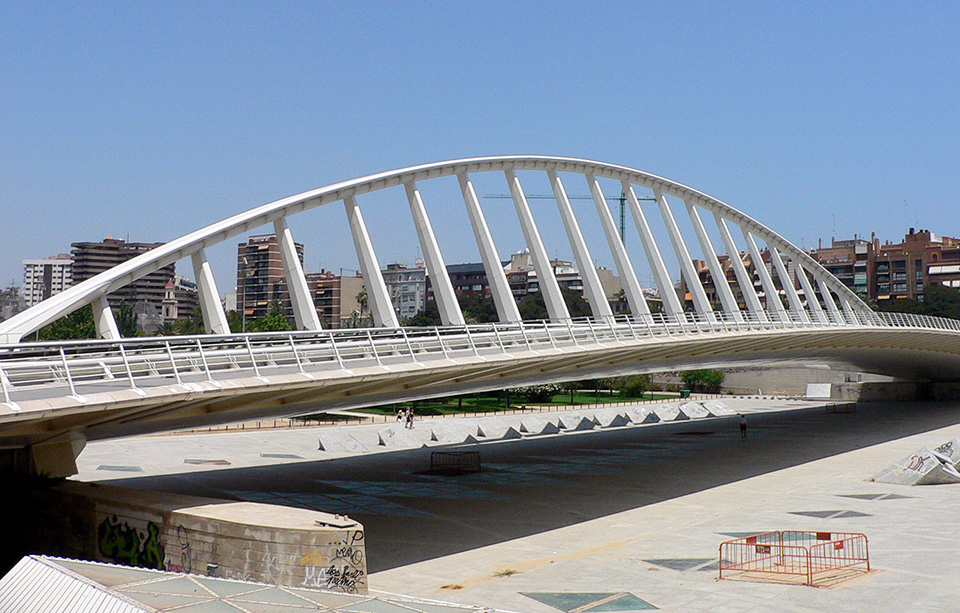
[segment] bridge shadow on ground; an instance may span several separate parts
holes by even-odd
[[[467,446],[481,451],[484,469],[479,473],[448,477],[425,474],[432,448],[302,463],[117,480],[107,482],[116,485],[228,499],[257,501],[348,514],[365,525],[368,569],[372,573],[539,533],[662,501],[869,446],[960,423],[960,403],[873,403],[860,405],[855,413],[826,413],[823,408],[750,415],[748,439],[741,440],[736,418],[679,422],[651,427],[614,429]]]

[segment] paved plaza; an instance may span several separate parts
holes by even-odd
[[[812,403],[784,400],[729,400],[729,406],[748,415],[748,437],[741,440],[736,418],[716,418],[548,435],[467,446],[482,453],[483,472],[445,477],[427,473],[431,448],[349,454],[317,450],[320,428],[138,437],[90,444],[80,457],[78,479],[230,499],[251,500],[348,514],[365,525],[370,591],[406,594],[520,612],[657,609],[679,611],[797,611],[940,610],[954,608],[960,597],[960,558],[957,554],[960,485],[912,487],[875,484],[869,477],[921,447],[934,447],[960,435],[960,403],[859,404],[855,412],[833,412]],[[827,589],[740,580],[716,581],[719,542],[742,534],[785,529],[864,532],[869,539],[873,572]],[[342,426],[364,444],[386,425]],[[416,422],[418,434],[430,428],[429,418]]]

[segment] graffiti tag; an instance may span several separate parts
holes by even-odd
[[[164,547],[159,538],[160,530],[158,526],[152,522],[147,522],[144,536],[135,528],[129,526],[126,522],[120,523],[115,514],[104,519],[98,527],[98,545],[100,554],[107,559],[120,564],[163,570],[164,566]]]

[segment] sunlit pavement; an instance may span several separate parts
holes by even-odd
[[[737,610],[832,611],[944,609],[958,601],[960,485],[909,487],[874,484],[871,475],[922,446],[934,447],[960,434],[960,404],[860,404],[853,413],[837,413],[791,401],[755,400],[730,405],[748,414],[748,438],[742,441],[735,418],[713,419],[536,437],[480,445],[484,471],[450,478],[426,474],[430,449],[327,457],[317,449],[316,429],[135,438],[91,444],[79,459],[82,479],[217,497],[247,499],[347,513],[365,524],[371,589],[532,613],[591,608],[592,597],[619,607],[593,610],[638,610],[646,605],[676,611]],[[719,543],[734,534],[785,529],[864,532],[869,539],[873,572],[829,589],[761,582],[717,581],[716,564]],[[358,441],[368,436],[359,430],[385,427],[356,425]]]

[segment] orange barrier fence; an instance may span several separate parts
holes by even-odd
[[[859,533],[796,531],[773,531],[723,542],[720,546],[719,578],[722,579],[725,571],[795,575],[803,577],[806,585],[814,586],[818,575],[831,571],[857,566],[865,566],[866,572],[870,570],[868,543],[866,536]]]

